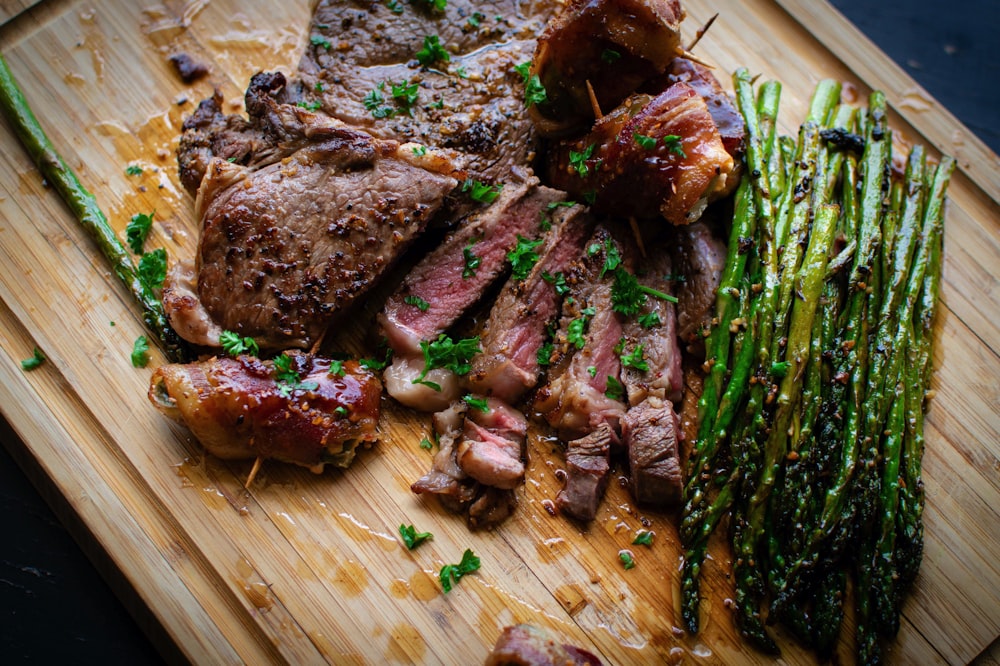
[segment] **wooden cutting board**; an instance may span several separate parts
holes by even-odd
[[[145,399],[150,372],[165,359],[155,350],[150,368],[134,369],[128,360],[133,341],[144,332],[128,295],[113,279],[95,248],[39,176],[5,123],[0,133],[0,349],[0,409],[25,444],[16,454],[48,484],[180,651],[195,663],[480,663],[505,624],[534,622],[614,663],[767,663],[772,660],[740,644],[729,615],[728,551],[718,543],[705,570],[703,633],[687,637],[678,628],[678,547],[675,516],[637,509],[619,484],[613,483],[597,519],[587,530],[546,512],[544,502],[556,493],[560,454],[546,438],[531,437],[528,478],[515,516],[493,533],[470,533],[461,519],[410,493],[408,485],[428,467],[431,454],[418,445],[429,432],[429,419],[386,402],[381,441],[344,472],[312,473],[288,466],[266,464],[248,493],[241,489],[250,467],[206,458],[186,431],[160,416]],[[887,91],[898,137],[956,155],[961,163],[949,191],[935,398],[926,426],[926,557],[889,657],[898,664],[967,663],[1000,636],[1000,288],[1000,174],[997,157],[826,4],[809,0],[688,0],[687,35],[718,10],[721,16],[697,49],[724,73],[741,66],[783,82],[782,128],[794,132],[816,81],[830,76],[844,81],[861,102],[872,86]],[[97,1],[42,3],[0,28],[0,46],[44,128],[120,231],[134,213],[156,211],[153,246],[164,246],[172,258],[193,254],[197,238],[192,200],[177,183],[174,155],[182,118],[217,85],[237,112],[249,77],[261,68],[293,71],[307,38],[310,2],[166,1],[162,4]],[[442,564],[457,562],[467,547],[481,557],[482,568],[444,595],[435,577]],[[185,87],[165,60],[176,49],[212,64],[210,78]],[[349,352],[364,350],[377,302],[336,343]],[[395,531],[401,522],[434,532],[433,540],[412,552],[402,546]],[[780,634],[784,663],[813,663],[814,657]],[[37,345],[50,360],[29,374],[18,365]],[[847,621],[839,648],[840,662],[852,662],[852,626]],[[656,532],[652,548],[630,545],[640,528]],[[624,571],[617,554],[626,547],[633,551],[637,567]],[[2,3],[10,16],[31,2]],[[130,163],[143,167],[142,176],[125,175]]]

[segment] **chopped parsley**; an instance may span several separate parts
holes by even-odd
[[[462,275],[463,278],[467,279],[476,275],[476,270],[481,266],[481,258],[472,252],[472,247],[477,241],[473,238],[463,249],[463,255],[464,265]]]
[[[417,83],[410,83],[407,79],[397,84],[393,84],[391,88],[392,96],[397,105],[405,112],[412,116],[412,107],[416,102],[419,95],[419,87]]]
[[[241,354],[245,354],[255,356],[259,356],[259,346],[252,337],[241,337],[236,333],[228,330],[222,332],[219,339],[223,351],[230,357],[235,358]]]
[[[648,372],[649,367],[644,357],[644,351],[643,346],[640,342],[632,352],[628,353],[621,353],[620,358],[623,367],[627,367],[635,369],[641,372]]]
[[[637,534],[632,542],[633,545],[639,545],[652,546],[652,541],[654,534],[651,530],[640,530]]]
[[[596,202],[597,193],[596,189],[592,189],[584,192],[583,196],[584,200],[587,205],[592,205]]]
[[[517,245],[508,253],[507,258],[511,263],[512,269],[512,277],[516,280],[523,280],[528,276],[540,257],[535,250],[543,243],[543,239],[531,240],[517,234]]]
[[[418,377],[411,382],[426,385],[439,391],[441,387],[434,383],[424,380],[430,370],[437,368],[444,368],[458,375],[467,375],[471,369],[470,362],[473,356],[481,351],[479,337],[463,338],[456,342],[445,334],[440,334],[436,340],[429,342],[421,340],[420,345],[424,357],[425,367]]]
[[[433,444],[429,439],[425,437],[420,441],[419,445],[421,449],[430,450],[433,448]]]
[[[483,203],[493,203],[499,195],[503,187],[503,184],[491,185],[470,178],[465,180],[462,187],[462,192],[469,192],[469,196],[474,200]]]
[[[477,11],[472,14],[468,20],[468,24],[473,27],[476,28],[480,27],[481,22],[486,18],[485,15]]]
[[[412,4],[420,5],[428,9],[432,10],[445,11],[447,4],[447,0],[411,0]]]
[[[413,550],[425,541],[434,537],[431,532],[417,532],[415,528],[412,524],[408,526],[400,523],[399,532],[408,550]]]
[[[336,376],[343,377],[345,373],[344,362],[341,360],[335,360],[331,360],[330,365],[328,372],[329,376]]]
[[[372,116],[377,119],[387,118],[394,115],[395,111],[392,107],[384,105],[385,99],[384,94],[385,82],[381,82],[363,98],[362,102],[366,109],[371,112]]]
[[[345,417],[349,415],[349,411],[346,407],[342,406],[337,406],[334,410],[335,414],[341,417]]]
[[[137,254],[142,254],[144,245],[152,226],[155,210],[149,214],[138,213],[132,217],[126,228],[126,237],[129,247]]]
[[[322,105],[320,101],[316,101],[308,102],[300,101],[296,103],[297,107],[306,109],[306,110],[314,112],[320,109]]]
[[[166,252],[164,248],[159,248],[153,251],[143,254],[139,261],[137,269],[139,279],[148,289],[157,289],[161,287],[166,277]]]
[[[678,135],[668,135],[663,137],[663,140],[669,151],[677,155],[682,158],[686,158],[687,157],[682,144],[681,137]]]
[[[587,373],[592,377],[596,377],[597,370],[596,366],[591,365],[593,366],[588,366],[586,369]]]
[[[325,88],[322,82],[316,82],[315,86],[314,87],[314,91],[319,93],[324,92]]]
[[[573,345],[578,349],[583,349],[585,345],[585,332],[588,321],[588,317],[581,317],[573,320],[568,324],[566,337],[568,342]]]
[[[332,47],[332,45],[328,39],[321,35],[312,35],[310,38],[311,45],[316,46],[320,46],[329,51]]]
[[[145,368],[149,361],[149,342],[145,335],[140,335],[134,342],[132,351],[130,357],[132,365],[137,368]]]
[[[633,555],[630,551],[626,550],[621,550],[618,555],[620,560],[622,563],[625,570],[629,570],[635,567],[635,563]]]
[[[571,207],[577,204],[575,201],[558,201],[547,204],[546,209],[550,211],[554,210],[561,207]]]
[[[547,92],[538,75],[530,73],[531,62],[527,61],[515,66],[515,71],[521,75],[525,89],[525,106],[529,107],[533,104],[537,105],[547,103]]]
[[[430,303],[418,296],[414,295],[407,295],[404,299],[405,303],[416,307],[422,311],[427,311],[430,307]]]
[[[293,358],[286,353],[282,353],[281,356],[275,358],[273,362],[275,369],[275,378],[278,383],[278,391],[284,397],[289,397],[293,391],[297,390],[308,391],[314,390],[318,388],[318,382],[301,382],[299,373],[293,366]]]
[[[609,399],[621,401],[624,399],[625,395],[624,387],[618,379],[608,374],[607,378],[607,382],[605,394]]]
[[[654,137],[643,135],[637,132],[633,132],[633,137],[637,144],[644,149],[650,150],[656,147],[657,143],[657,139]]]
[[[593,142],[580,152],[570,150],[569,155],[569,163],[571,168],[576,170],[577,174],[582,178],[586,178],[590,173],[590,168],[587,162],[592,156],[596,146]]]
[[[646,300],[647,295],[676,303],[677,299],[670,295],[639,283],[635,276],[622,267],[618,267],[614,272],[614,282],[611,295],[612,301],[612,309],[616,312],[628,316],[637,314]]]
[[[46,358],[42,351],[38,347],[34,347],[32,356],[26,359],[20,361],[21,366],[23,371],[30,371],[36,369],[42,365]]]
[[[445,593],[450,592],[454,583],[457,583],[462,577],[479,569],[480,567],[480,558],[474,555],[472,549],[466,549],[463,554],[461,561],[457,564],[449,564],[442,567],[439,574],[439,579]]]
[[[412,148],[414,156],[422,157],[427,154],[427,147],[422,145],[416,146]]]
[[[383,359],[371,358],[363,358],[359,359],[359,364],[366,369],[373,371],[380,371],[386,368],[389,364],[392,358],[392,351],[391,347],[385,347]]]
[[[423,47],[416,53],[416,57],[419,63],[424,66],[428,66],[436,62],[450,62],[451,58],[449,52],[440,44],[439,35],[426,35],[423,41]]]
[[[143,174],[143,168],[137,165],[128,165],[125,170],[126,175],[131,176],[137,176]]]
[[[621,58],[621,54],[619,51],[609,48],[605,48],[602,52],[600,57],[603,62],[607,64],[612,64],[616,62]]]
[[[551,365],[551,360],[554,349],[554,343],[550,340],[546,340],[546,342],[541,345],[536,353],[536,359],[539,366],[544,367]]]
[[[467,394],[463,397],[463,401],[471,407],[485,413],[489,413],[490,410],[487,399],[483,398],[478,398],[471,394]]]
[[[386,4],[387,8],[391,10],[394,14],[402,14],[404,10],[399,0],[387,0]]]
[[[542,273],[542,279],[553,285],[557,294],[561,296],[569,292],[569,287],[566,282],[564,273],[559,272],[554,275],[551,274],[546,271]]]
[[[466,70],[465,66],[458,66],[454,71],[455,75],[462,79],[468,79],[468,74]]]
[[[615,273],[622,264],[622,258],[619,248],[609,237],[604,243],[605,255],[605,260],[599,277],[603,278],[609,272]]]
[[[660,326],[662,322],[657,311],[652,311],[639,317],[638,322],[642,327],[648,329]]]

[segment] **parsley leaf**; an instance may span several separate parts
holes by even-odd
[[[676,303],[676,297],[640,284],[634,276],[621,266],[614,271],[614,283],[612,287],[612,310],[626,316],[638,314],[639,310],[645,302],[647,295]]]
[[[408,526],[400,523],[399,532],[408,550],[413,550],[426,540],[433,538],[432,532],[416,532],[415,528],[412,524]]]
[[[322,46],[325,50],[329,51],[332,47],[332,45],[327,38],[321,35],[311,35],[310,40],[311,45],[316,46]]]
[[[300,101],[296,103],[297,107],[306,109],[306,110],[314,112],[320,109],[322,105],[319,100],[310,102]]]
[[[26,359],[22,359],[20,363],[23,371],[30,371],[36,369],[42,365],[46,358],[42,351],[38,347],[34,347],[32,356]]]
[[[393,13],[398,14],[402,14],[404,10],[399,0],[387,0],[386,5]]]
[[[136,176],[140,175],[144,172],[141,166],[135,165],[128,165],[125,170],[126,175],[131,176]]]
[[[622,352],[620,359],[623,367],[628,367],[633,368],[642,372],[648,372],[649,367],[644,357],[644,351],[643,346],[640,342],[632,352],[626,354]]]
[[[569,163],[571,168],[575,169],[578,175],[582,178],[586,178],[590,172],[590,168],[587,162],[592,156],[597,144],[592,143],[586,147],[583,151],[569,151]]]
[[[527,61],[518,65],[514,68],[517,73],[521,75],[523,83],[525,87],[525,106],[529,107],[533,104],[543,104],[547,102],[547,92],[538,75],[530,73],[531,62]]]
[[[425,377],[430,370],[437,368],[445,368],[459,375],[467,375],[471,369],[470,362],[473,356],[481,351],[479,337],[464,338],[456,342],[445,334],[440,334],[437,340],[429,342],[421,340],[420,345],[424,357],[425,367],[419,376],[411,381],[414,383],[423,383],[427,385],[433,384],[433,382],[426,382]]]
[[[606,273],[611,272],[615,272],[622,264],[622,258],[619,248],[609,237],[604,243],[605,255],[605,260],[599,277],[603,278]]]
[[[336,376],[343,377],[345,373],[344,362],[341,360],[331,360],[328,372],[329,376]]]
[[[536,353],[536,359],[539,366],[544,367],[551,365],[551,360],[554,349],[554,343],[550,340],[548,340],[541,345]]]
[[[625,394],[624,387],[618,379],[608,374],[605,396],[613,400],[623,401]]]
[[[140,259],[137,269],[139,279],[148,289],[157,289],[161,287],[166,277],[166,252],[164,248],[159,248],[153,251],[143,254]]]
[[[649,150],[654,149],[658,141],[654,137],[643,135],[637,132],[633,132],[633,137],[638,145],[644,149]]]
[[[436,62],[450,62],[451,58],[449,52],[440,44],[439,35],[426,35],[423,41],[423,48],[416,53],[416,57],[419,63],[424,66],[428,66]]]
[[[425,437],[420,441],[419,445],[421,449],[430,450],[433,448],[433,443],[429,439]]]
[[[471,407],[476,409],[484,413],[489,413],[490,410],[487,399],[483,398],[478,398],[472,394],[467,394],[463,397],[463,401]]]
[[[299,373],[293,366],[293,358],[286,353],[282,353],[281,356],[274,358],[275,378],[278,383],[278,391],[284,397],[289,397],[293,391],[297,390],[310,391],[318,388],[318,382],[301,382]]]
[[[588,317],[581,317],[571,321],[567,327],[567,341],[578,349],[583,349],[585,345],[585,332],[588,320]]]
[[[419,146],[415,146],[412,150],[414,155],[420,157],[427,155],[427,147],[422,145]]]
[[[140,335],[134,342],[133,349],[130,356],[132,365],[137,368],[145,368],[149,361],[149,345],[148,340],[145,335]]]
[[[419,87],[417,83],[410,83],[407,79],[397,84],[393,84],[391,88],[392,96],[397,105],[404,111],[412,116],[412,108],[419,96]]]
[[[534,266],[540,258],[535,250],[543,243],[543,239],[531,240],[524,237],[518,234],[516,247],[508,253],[507,258],[511,263],[512,269],[512,277],[516,280],[523,280],[528,276]]]
[[[468,20],[468,24],[473,27],[476,28],[480,27],[481,21],[485,19],[485,15],[477,11],[472,14]]]
[[[480,567],[480,558],[474,555],[472,549],[466,549],[459,564],[451,564],[443,566],[439,574],[439,579],[442,585],[444,592],[450,592],[453,586],[453,583],[457,583],[463,576],[478,570]]]
[[[670,151],[682,158],[686,158],[687,157],[685,152],[679,135],[667,135],[663,137],[663,141]]]
[[[469,196],[474,200],[486,204],[493,203],[499,195],[503,187],[502,183],[493,186],[471,178],[464,180],[462,188],[462,192],[470,192]]]
[[[220,335],[220,343],[224,352],[230,357],[235,358],[241,354],[247,354],[253,356],[259,356],[259,347],[252,337],[240,337],[237,333],[230,331],[223,331]]]
[[[392,117],[397,111],[391,107],[384,105],[385,99],[384,94],[385,82],[380,82],[377,86],[368,93],[362,100],[362,102],[366,109],[371,112],[372,116],[377,119]]]
[[[126,236],[129,247],[137,254],[142,254],[144,244],[151,229],[153,218],[155,214],[155,210],[149,214],[145,214],[139,213],[133,216],[126,227]]]
[[[633,554],[627,550],[620,550],[619,553],[619,558],[622,563],[625,570],[631,569],[635,567],[635,563]]]
[[[652,311],[639,317],[638,322],[642,327],[648,329],[662,325],[658,312]]]
[[[472,247],[477,241],[473,238],[463,249],[464,266],[462,276],[465,279],[476,276],[476,270],[481,266],[481,258],[472,252]]]
[[[602,52],[600,57],[603,62],[608,64],[612,64],[618,61],[621,57],[621,53],[616,50],[609,48],[605,48]]]
[[[410,0],[414,4],[421,5],[430,10],[445,11],[447,4],[447,0]]]
[[[569,292],[569,287],[566,281],[565,276],[563,272],[559,272],[554,275],[551,274],[546,271],[542,273],[542,279],[554,285],[556,293],[561,296]]]
[[[633,545],[641,545],[652,546],[652,541],[654,534],[652,531],[646,530],[640,530],[632,542]]]
[[[380,371],[386,368],[389,364],[392,358],[392,348],[386,346],[383,359],[363,358],[359,359],[359,364],[363,367],[372,371]]]
[[[422,311],[426,311],[430,308],[430,303],[418,296],[412,295],[407,295],[404,299],[405,303],[416,307]]]

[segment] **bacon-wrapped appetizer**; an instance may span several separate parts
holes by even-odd
[[[345,468],[352,462],[357,445],[376,441],[382,385],[377,377],[354,361],[333,361],[293,350],[269,361],[242,355],[235,359],[220,357],[188,364],[168,364],[157,369],[150,380],[149,399],[164,414],[186,425],[210,453],[224,459],[269,458],[304,466],[319,474],[327,464]]]

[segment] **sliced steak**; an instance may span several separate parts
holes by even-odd
[[[548,383],[537,391],[533,407],[566,439],[581,437],[606,422],[614,433],[618,428],[618,421],[625,410],[624,395],[612,397],[617,383],[620,387],[620,361],[616,348],[622,336],[622,319],[612,308],[611,290],[613,277],[605,271],[609,248],[620,254],[618,246],[607,227],[599,226],[588,242],[585,255],[567,277],[570,290],[564,301],[559,329],[554,340],[555,352]]]
[[[734,159],[726,150],[704,99],[689,85],[680,81],[655,97],[635,95],[597,122],[590,133],[579,139],[560,143],[549,154],[548,175],[552,185],[567,190],[576,197],[595,192],[594,210],[612,215],[654,218],[661,216],[674,225],[688,224],[698,219],[709,202],[723,193],[734,166]]]
[[[530,60],[535,47],[534,38],[559,6],[553,0],[528,3],[511,0],[480,3],[449,1],[443,10],[400,4],[403,11],[396,13],[385,2],[324,0],[318,5],[310,29],[310,44],[298,66],[301,99],[318,104],[328,114],[384,138],[400,138],[451,151],[454,160],[473,177],[494,183],[505,182],[512,167],[529,167],[536,149],[535,135],[525,107],[522,77],[513,67]],[[417,58],[426,36],[436,36],[449,59],[438,58],[422,66]]]
[[[680,49],[680,23],[685,16],[678,0],[571,0],[548,25],[540,37],[530,73],[538,76],[547,93],[545,101],[531,108],[532,117],[543,136],[563,136],[590,126],[594,119],[591,101],[591,94],[601,109],[609,110],[617,106],[645,81],[662,73]]]
[[[637,314],[624,318],[622,353],[630,362],[623,362],[622,379],[630,405],[637,405],[649,395],[674,402],[681,399],[684,386],[681,353],[677,338],[675,305],[672,301],[648,295]],[[673,280],[671,256],[664,248],[656,247],[651,250],[650,255],[638,261],[637,279],[640,284],[665,295],[673,295]],[[630,249],[633,245],[623,243],[623,248]]]
[[[435,414],[432,420],[440,450],[434,456],[431,469],[410,486],[413,493],[420,494],[430,494],[438,498],[442,505],[454,512],[462,512],[473,502],[479,489],[479,483],[468,477],[458,464],[455,457],[455,447],[462,434],[466,405],[462,402],[457,402],[447,409]]]
[[[637,405],[631,407],[622,419],[622,439],[628,453],[631,478],[631,492],[636,501],[642,504],[661,507],[674,507],[680,503],[682,488],[682,475],[680,466],[678,441],[679,421],[670,402],[650,397]]]
[[[485,666],[600,666],[601,662],[597,657],[587,651],[568,644],[560,644],[555,636],[540,628],[526,623],[505,627],[485,662]]]
[[[694,351],[701,349],[701,332],[709,326],[714,312],[717,291],[726,259],[726,244],[715,237],[707,224],[697,223],[684,228],[675,228],[674,259],[677,270],[683,278],[678,290],[678,336]]]
[[[495,398],[486,399],[487,411],[483,412],[476,408],[467,409],[463,437],[456,450],[456,460],[466,474],[487,486],[503,489],[513,489],[524,480],[524,448],[527,431],[527,422],[523,414]]]
[[[468,218],[436,248],[422,259],[406,277],[400,287],[388,300],[378,318],[383,331],[395,352],[402,355],[420,354],[420,342],[433,340],[458,320],[502,276],[509,265],[507,255],[518,243],[518,235],[533,238],[538,234],[541,215],[549,203],[561,200],[563,193],[538,185],[534,178],[527,181],[507,184],[493,203]]]
[[[584,245],[592,230],[592,219],[582,206],[575,205],[570,208],[559,206],[542,214],[552,216],[551,228],[546,234],[544,243],[538,250],[539,259],[525,279],[510,278],[496,300],[481,332],[481,353],[474,358],[467,382],[475,392],[496,396],[512,404],[537,383],[541,370],[538,355],[549,335],[549,329],[557,320],[564,293],[568,288],[565,279],[573,264],[583,255]]]
[[[558,494],[555,501],[560,511],[578,520],[589,521],[594,519],[608,482],[610,467],[609,459],[612,436],[611,427],[606,423],[602,423],[592,432],[580,438],[568,442],[566,455],[567,471],[566,485]]]

